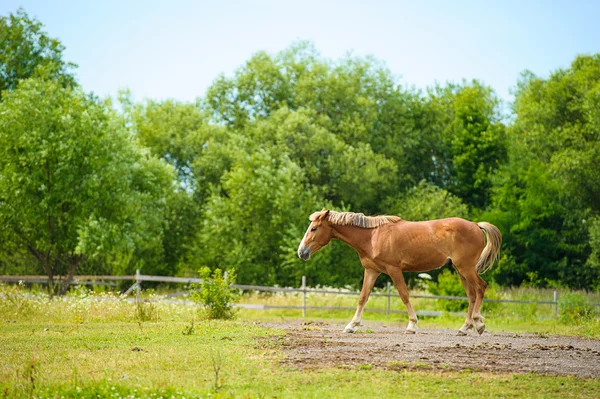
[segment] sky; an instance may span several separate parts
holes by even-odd
[[[161,100],[169,98],[188,102],[202,96],[220,73],[230,76],[258,51],[279,52],[299,40],[310,40],[324,57],[335,61],[349,52],[358,56],[370,55],[382,61],[403,85],[424,89],[438,83],[477,79],[492,87],[503,100],[512,101],[511,91],[523,71],[528,70],[543,78],[559,68],[567,68],[577,54],[600,53],[600,1],[530,1],[526,0],[474,1],[415,1],[239,0],[185,1],[125,0],[0,0],[0,15],[6,15],[22,6],[30,16],[40,20],[51,37],[58,38],[66,47],[63,58],[78,65],[76,72],[78,80],[85,90],[101,96],[114,96],[119,89],[129,88],[135,100],[147,98]]]

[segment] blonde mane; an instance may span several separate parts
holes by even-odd
[[[395,223],[401,220],[401,218],[396,216],[381,215],[379,216],[366,216],[362,213],[344,212],[329,211],[327,219],[331,224],[338,225],[355,226],[368,229],[375,228],[388,223]],[[321,214],[327,211],[319,211],[310,215],[310,220],[313,221]]]

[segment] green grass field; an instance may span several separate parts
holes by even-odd
[[[365,367],[305,371],[283,365],[279,362],[283,357],[279,343],[284,331],[262,327],[253,323],[256,319],[269,320],[293,319],[299,316],[291,311],[241,312],[237,321],[201,321],[195,307],[146,303],[139,308],[134,304],[120,301],[108,294],[100,295],[103,299],[81,292],[69,298],[55,298],[51,300],[42,295],[23,297],[24,291],[4,286],[0,291],[3,296],[0,302],[0,397],[70,397],[191,398],[195,397],[218,398],[348,398],[359,397],[464,398],[477,397],[510,398],[542,397],[551,398],[583,398],[600,396],[600,379],[585,379],[524,374],[491,374],[476,372],[402,371],[389,371]],[[529,322],[521,321],[511,331],[545,330],[554,333],[550,321]],[[421,320],[422,328],[434,326],[456,328],[456,317]],[[365,319],[394,323],[405,323],[401,315],[386,320],[384,315],[367,314]],[[311,317],[348,321],[349,313],[320,314],[314,313]],[[580,331],[556,328],[558,332],[586,335],[583,330],[599,330],[597,320]],[[502,320],[508,330],[511,323]]]

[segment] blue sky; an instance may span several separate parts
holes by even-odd
[[[577,54],[600,53],[600,1],[367,1],[342,1],[312,0],[292,1],[258,0],[239,1],[71,0],[1,0],[0,14],[5,15],[21,6],[44,24],[49,35],[59,38],[66,47],[65,59],[79,65],[77,76],[84,89],[102,96],[113,95],[121,88],[129,88],[137,101],[146,98],[191,101],[202,95],[220,73],[230,75],[256,52],[262,50],[273,53],[284,49],[296,40],[311,40],[325,58],[336,59],[351,51],[357,55],[372,55],[384,62],[403,84],[422,88],[449,81],[458,82],[462,79],[479,79],[491,87],[505,100],[510,100],[509,88],[514,87],[520,73],[527,69],[544,78],[553,70],[567,67]]]

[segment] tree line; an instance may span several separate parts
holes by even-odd
[[[498,284],[600,289],[600,54],[577,56],[568,68],[554,71],[546,80],[525,71],[516,84],[515,100],[507,116],[496,93],[480,81],[462,81],[419,90],[402,85],[382,62],[372,57],[346,56],[336,61],[323,58],[311,43],[299,42],[278,53],[257,52],[231,76],[219,75],[204,95],[195,102],[136,100],[125,90],[114,99],[102,99],[84,91],[75,78],[76,65],[63,60],[64,45],[44,31],[43,25],[21,9],[0,19],[0,273],[72,276],[77,273],[104,274],[131,274],[137,268],[148,274],[191,275],[202,267],[236,269],[239,283],[294,285],[306,274],[309,284],[357,287],[363,274],[356,254],[347,245],[332,243],[310,262],[301,262],[295,253],[311,213],[322,208],[377,214],[394,214],[411,221],[455,216],[497,224],[504,236],[501,260],[489,273]]]

